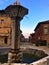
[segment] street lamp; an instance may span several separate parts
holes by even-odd
[[[28,14],[28,9],[20,5],[12,5],[8,6],[5,10],[5,11],[10,17],[12,21],[11,22],[12,32],[12,36],[11,41],[12,45],[10,53],[11,53],[11,58],[12,62],[17,62],[21,61],[20,58],[20,54],[19,56],[20,50],[20,46],[19,48],[20,42],[20,20],[24,18],[23,17],[27,14]]]

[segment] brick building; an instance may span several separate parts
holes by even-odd
[[[39,43],[40,44],[46,43],[46,45],[49,45],[49,20],[45,21],[39,22],[34,31],[36,32],[31,34],[30,35],[30,41],[33,43],[37,43],[38,44]],[[36,42],[38,41],[38,43]]]

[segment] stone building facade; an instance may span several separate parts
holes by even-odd
[[[10,17],[6,14],[4,10],[0,10],[0,46],[8,45],[12,44],[10,43],[11,41],[10,42],[11,37],[11,21]]]
[[[10,19],[9,15],[7,15],[2,9],[0,12],[0,46],[3,46],[6,45],[4,46],[9,45],[11,44],[11,31],[12,33],[11,24],[11,17]],[[20,29],[20,41],[23,41],[24,40],[24,36],[22,34]]]
[[[13,33],[14,35],[16,34],[16,36],[15,36],[16,37],[16,42],[19,42],[19,39],[18,38],[20,38],[20,35],[19,34],[22,34],[20,33],[20,21],[23,19],[24,16],[27,14],[28,14],[28,9],[20,5],[15,4],[7,6],[4,10],[0,10],[0,46],[4,46],[5,45],[6,46],[7,45],[8,46],[8,45],[11,45],[11,43],[14,44],[14,40],[15,40],[15,38],[13,39],[14,36],[13,36]],[[16,30],[14,29],[15,27],[14,26],[16,26]],[[16,21],[16,24],[14,22]],[[11,42],[11,40],[13,41]],[[11,27],[11,26],[13,26]],[[17,31],[15,32],[15,31]],[[16,33],[14,34],[14,33]],[[18,44],[18,43],[17,44]]]

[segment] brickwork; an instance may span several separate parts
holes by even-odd
[[[35,42],[39,40],[46,40],[47,43],[47,46],[49,44],[49,21],[44,21],[44,22],[41,22],[37,25],[37,27],[35,28],[35,32],[34,35],[33,35],[33,32],[31,36],[32,36],[31,42],[32,41],[33,44],[33,40]],[[33,36],[32,35],[33,35]]]

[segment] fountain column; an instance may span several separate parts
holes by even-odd
[[[10,53],[9,54],[10,62],[20,62],[21,61],[21,57],[20,44],[20,22],[27,13],[28,15],[28,9],[27,9],[24,7],[20,5],[11,5],[9,6],[5,9],[6,13],[10,16],[11,20],[11,25],[12,31],[11,35],[12,33],[11,41],[11,45],[12,43]]]

